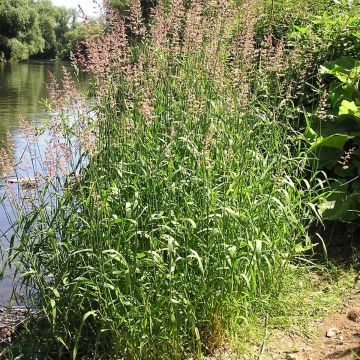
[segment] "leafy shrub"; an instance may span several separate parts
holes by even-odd
[[[311,142],[310,150],[319,160],[319,168],[324,171],[330,179],[331,195],[320,204],[320,211],[326,219],[333,220],[354,221],[359,219],[360,203],[360,96],[359,88],[360,74],[360,61],[350,57],[343,56],[334,61],[328,62],[322,67],[322,73],[331,78],[332,80],[320,101],[319,108],[315,114],[309,119],[305,135]]]

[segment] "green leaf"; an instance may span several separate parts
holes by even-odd
[[[319,169],[325,169],[332,170],[338,163],[338,162],[343,154],[343,150],[341,148],[341,150],[333,148],[325,147],[320,147],[316,153],[316,157],[317,156],[319,160],[319,164],[318,165]]]
[[[86,320],[89,316],[97,317],[97,311],[95,310],[89,310],[91,311],[86,312],[83,316],[78,332],[76,336],[75,344],[73,350],[72,359],[74,360],[77,358],[78,348],[79,343],[83,327]]]
[[[191,254],[186,257],[191,258],[195,258],[197,260],[199,267],[199,268],[202,274],[204,275],[205,271],[203,265],[202,260],[198,253],[196,253],[198,252],[192,249],[190,249]]]
[[[256,240],[255,245],[255,253],[259,256],[261,255],[262,251],[262,241],[260,240]]]
[[[344,192],[337,192],[332,194],[329,198],[318,205],[319,211],[324,219],[331,220],[351,221],[357,218],[355,211],[359,209],[358,194],[348,194]]]
[[[310,148],[309,151],[313,151],[319,147],[321,146],[334,148],[337,149],[342,150],[346,142],[354,137],[346,134],[334,134],[327,137],[323,137],[321,136],[317,138]]]
[[[354,58],[347,56],[342,56],[334,61],[327,62],[321,68],[321,73],[328,74],[336,76],[341,82],[346,83],[350,82],[357,79],[360,73],[359,71],[360,67],[360,61],[354,59]]]
[[[329,93],[329,97],[332,107],[336,109],[340,106],[343,100],[347,100],[352,101],[353,99],[354,94],[356,94],[356,87],[351,84],[345,84],[335,80],[330,84],[328,92]]]
[[[231,258],[234,258],[236,255],[237,250],[236,246],[230,246],[228,247],[228,251],[229,253]]]
[[[351,101],[343,100],[339,109],[339,115],[346,115],[355,116],[355,117],[360,119],[360,107],[356,106],[356,105],[354,101]]]
[[[356,176],[356,170],[357,170],[352,161],[351,162],[344,165],[337,163],[333,169],[334,174],[338,179],[341,178],[350,178],[354,176]]]
[[[311,122],[308,116],[304,110],[305,121],[306,119],[306,125],[307,125],[305,130],[304,135],[307,140],[312,140],[316,139],[317,135],[313,128],[311,126]]]
[[[301,27],[294,25],[294,28],[303,35],[307,33],[306,32],[310,29],[307,27]]]

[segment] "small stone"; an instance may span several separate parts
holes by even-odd
[[[351,310],[347,315],[348,319],[355,322],[360,322],[360,310]]]
[[[344,337],[341,335],[337,337],[336,340],[338,345],[343,345],[344,341],[343,343]]]
[[[338,333],[339,335],[339,330],[337,328],[333,327],[332,327],[328,329],[326,333],[326,337],[331,338],[335,337]]]

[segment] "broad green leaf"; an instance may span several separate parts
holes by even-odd
[[[316,149],[321,146],[334,148],[337,149],[342,150],[344,146],[347,141],[353,138],[354,137],[346,134],[334,134],[327,137],[323,137],[321,136],[317,138],[308,151],[312,151]]]
[[[351,221],[356,219],[357,217],[355,210],[359,210],[358,195],[356,194],[349,194],[343,191],[337,191],[332,194],[328,199],[322,202],[318,207],[319,211],[324,219],[330,220],[334,220]]]
[[[319,121],[319,119],[313,118],[312,121],[312,128],[318,135],[316,136],[323,136],[324,138],[335,134],[346,134],[352,136],[360,136],[360,127],[355,117],[342,117],[338,116],[338,110],[335,117],[324,121]]]
[[[325,147],[320,147],[316,153],[317,158],[318,157],[319,161],[318,165],[319,169],[325,169],[332,170],[337,164],[339,160],[343,155],[343,151],[341,148],[341,150],[333,148]]]
[[[349,76],[351,80],[353,80],[355,83],[358,79],[359,81],[360,75],[360,65],[355,67],[351,70],[351,71]]]
[[[352,185],[351,186],[353,191],[356,192],[360,192],[360,181],[359,181],[352,183]],[[360,201],[360,195],[358,200]]]
[[[335,80],[330,84],[328,92],[330,101],[333,108],[338,108],[343,100],[347,100],[352,101],[353,99],[354,94],[356,94],[356,87],[351,84],[345,84]]]
[[[344,165],[343,165],[339,163],[336,164],[333,169],[334,175],[336,175],[338,179],[339,178],[347,178],[356,176],[356,167],[354,167],[353,162],[354,161],[352,161],[348,163]]]
[[[360,107],[356,106],[355,102],[353,101],[351,101],[343,100],[339,109],[339,115],[350,115],[360,119]]]
[[[338,79],[344,83],[350,82],[352,80],[356,79],[359,74],[359,70],[353,70],[356,68],[360,68],[360,61],[354,59],[354,58],[347,56],[343,56],[333,61],[327,62],[321,68],[322,73],[336,76]]]

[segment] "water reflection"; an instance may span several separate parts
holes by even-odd
[[[38,125],[51,117],[46,106],[46,99],[48,98],[47,87],[50,81],[50,72],[54,75],[56,79],[60,79],[62,75],[62,68],[65,67],[70,73],[74,73],[68,63],[54,62],[42,62],[40,63],[0,63],[0,149],[8,146],[6,139],[6,134],[10,133],[13,141],[14,149],[14,157],[18,162],[26,145],[26,141],[20,131],[20,117],[23,117],[32,123]],[[10,203],[7,199],[0,204],[0,235],[2,248],[6,247],[6,242],[9,237],[9,218],[16,216]],[[12,286],[10,279],[4,279],[0,285],[0,304],[4,304],[8,301]],[[87,84],[87,80],[85,75],[81,75],[77,80],[80,88],[85,88]],[[2,174],[0,174],[0,203],[6,184],[5,179],[2,179]],[[33,176],[33,169],[31,166],[27,171],[22,173],[20,168],[20,176]],[[45,145],[45,140],[37,144],[39,153],[43,153]]]

